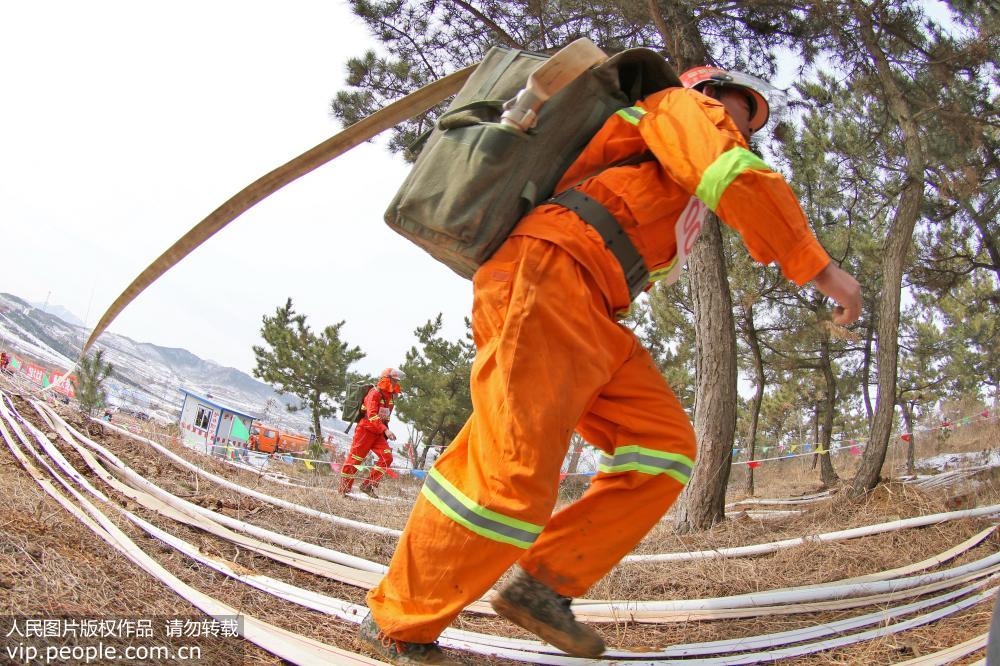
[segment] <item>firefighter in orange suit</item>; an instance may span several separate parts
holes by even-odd
[[[366,479],[361,483],[361,491],[372,497],[377,497],[376,489],[381,479],[392,463],[393,457],[388,441],[393,441],[397,438],[388,427],[389,420],[394,407],[394,397],[401,392],[400,382],[404,375],[399,369],[387,368],[382,372],[376,385],[369,390],[363,401],[365,416],[358,422],[349,452],[342,467],[339,491],[341,495],[348,495],[358,474],[357,466],[363,463],[369,452],[374,452],[376,460]]]
[[[430,471],[384,578],[366,597],[371,613],[361,624],[361,639],[382,657],[407,663],[452,663],[433,641],[464,607],[484,594],[516,562],[515,575],[490,601],[498,613],[572,655],[596,658],[605,648],[599,634],[573,618],[568,599],[583,594],[637,544],[671,506],[694,471],[696,448],[693,430],[683,408],[632,331],[615,320],[631,301],[623,267],[595,229],[565,206],[545,202],[521,220],[511,236],[474,276],[473,333],[477,351],[471,374],[473,415]],[[750,134],[765,125],[769,112],[765,81],[705,66],[683,74],[684,88],[664,89],[613,115],[568,170],[556,191],[575,186],[613,214],[643,259],[651,280],[674,280],[708,209],[737,231],[754,259],[764,264],[777,262],[785,276],[799,285],[810,282],[838,303],[833,321],[843,325],[858,319],[861,301],[859,283],[834,264],[814,236],[787,182],[747,148]],[[561,466],[574,429],[602,452],[597,473],[582,498],[553,515]],[[619,164],[648,150],[656,159]]]

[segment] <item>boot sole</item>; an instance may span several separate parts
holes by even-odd
[[[606,648],[602,639],[597,635],[575,638],[554,628],[550,625],[540,621],[520,606],[512,604],[501,595],[497,595],[490,602],[494,610],[502,617],[534,634],[555,647],[573,656],[589,658],[596,658],[603,654]]]
[[[370,642],[368,638],[363,637],[359,638],[362,649],[362,653],[375,659],[381,663],[398,664],[416,664],[425,663],[434,666],[466,666],[465,662],[456,660],[447,655],[443,655],[435,661],[417,661],[405,655],[394,656],[386,652],[377,642]]]

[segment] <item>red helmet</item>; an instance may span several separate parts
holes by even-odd
[[[401,370],[394,368],[390,367],[383,370],[379,375],[380,379],[383,378],[389,378],[394,379],[397,381],[401,381],[405,378],[405,374]]]
[[[698,66],[686,71],[679,77],[685,88],[691,88],[700,91],[704,86],[709,84],[720,87],[737,88],[747,93],[750,104],[750,129],[755,132],[762,128],[767,122],[770,114],[770,108],[768,100],[765,94],[772,94],[780,91],[765,81],[756,77],[738,72],[729,71],[713,66]]]
[[[405,379],[405,373],[395,368],[390,367],[385,369],[380,373],[377,385],[379,389],[395,393],[401,393],[399,382]]]

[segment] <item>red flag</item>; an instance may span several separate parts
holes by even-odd
[[[901,439],[906,442],[912,441],[911,440],[911,435],[907,433],[901,435]]]
[[[981,412],[981,416],[984,418],[989,418],[990,412],[988,409]]]
[[[751,461],[747,461],[749,462],[747,464],[750,469],[754,469],[760,466],[760,462],[755,460]]]
[[[857,446],[852,446],[850,449],[850,454],[853,455],[859,455],[861,452],[859,447]]]

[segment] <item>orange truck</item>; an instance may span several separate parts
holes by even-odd
[[[309,441],[308,437],[285,431],[281,431],[274,427],[254,422],[252,426],[248,446],[250,450],[266,453],[290,453],[295,454],[304,452],[308,446]]]

